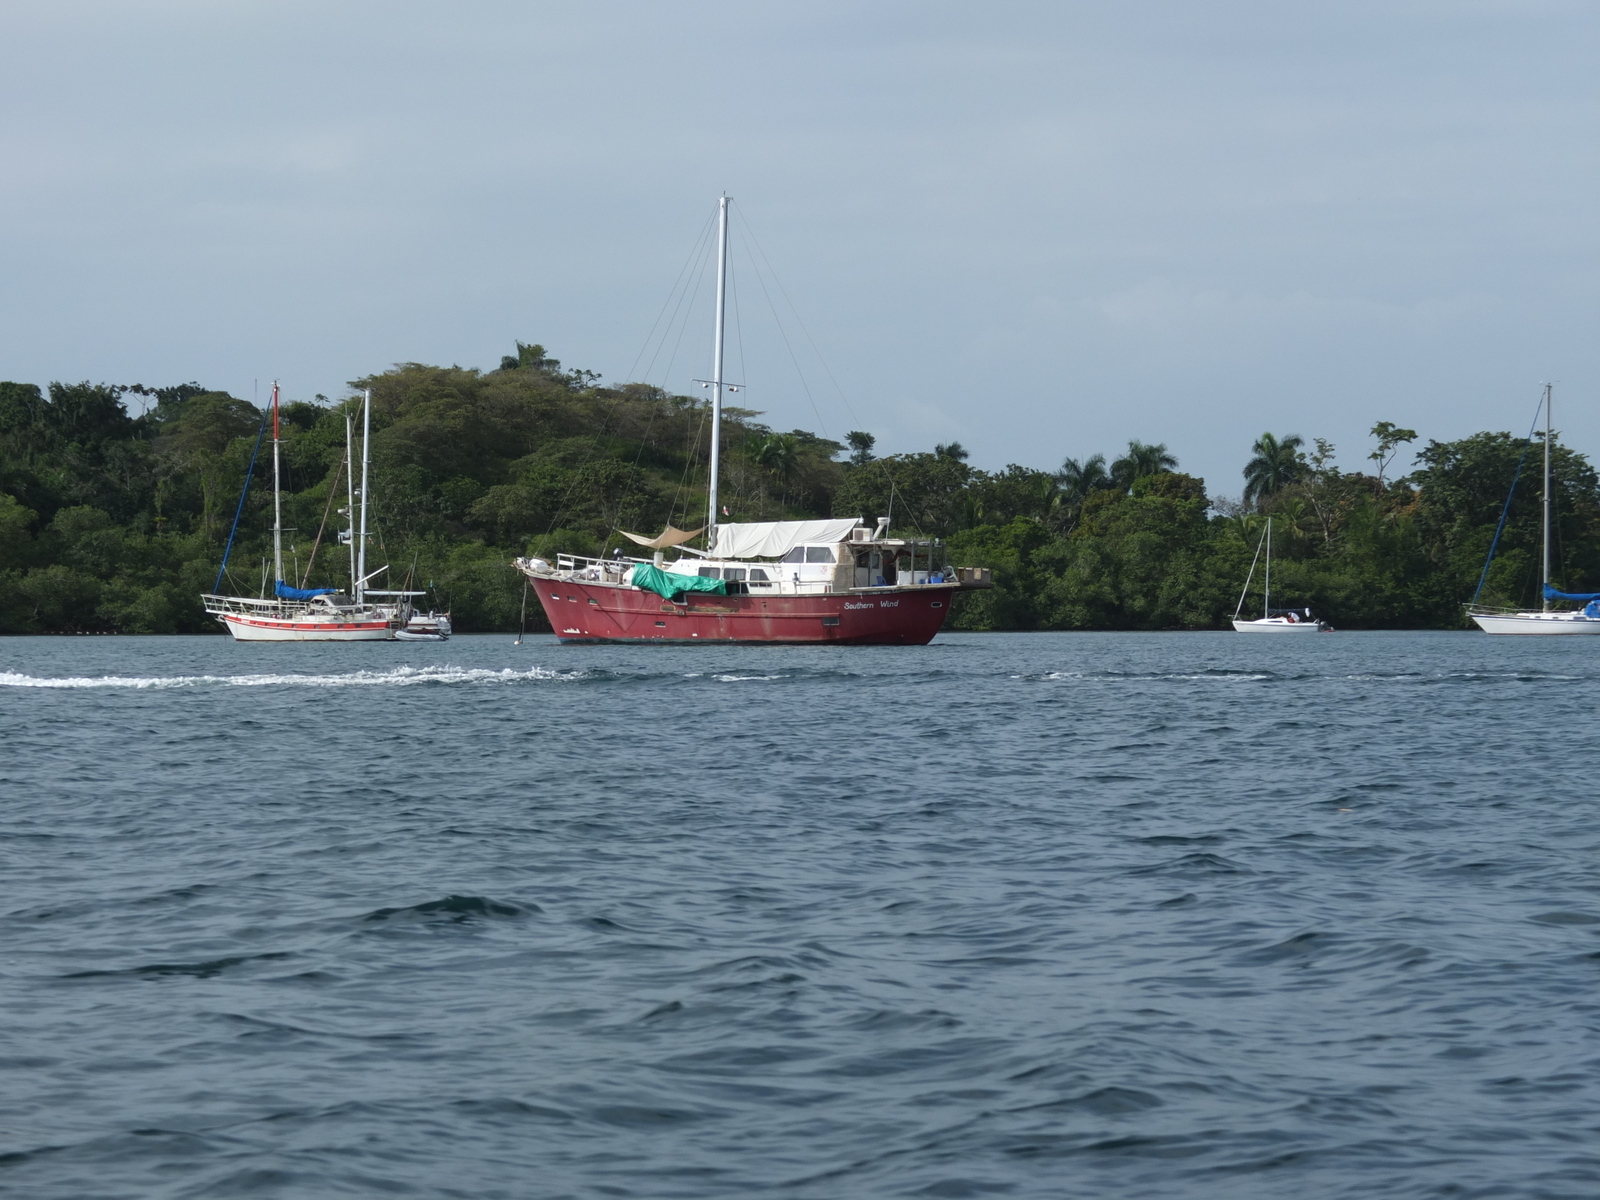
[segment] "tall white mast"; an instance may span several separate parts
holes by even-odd
[[[346,410],[345,417],[347,435],[345,472],[347,484],[347,506],[345,512],[348,523],[345,535],[349,556],[349,566],[352,598],[355,592],[356,582],[359,578],[357,574],[355,524],[353,436],[353,425],[350,414]]]
[[[370,388],[364,391],[362,471],[359,536],[359,544],[357,554],[358,572],[355,584],[355,601],[359,604],[364,603],[366,550],[367,546],[368,510],[368,481],[370,454]]]
[[[718,520],[720,513],[718,498],[719,483],[724,349],[729,197],[723,195],[719,201],[719,228],[714,355],[711,383],[712,399],[712,419],[710,459],[708,549],[715,549]]]
[[[275,379],[272,392],[273,424],[274,514],[273,536],[274,540],[274,593],[276,596],[276,583],[283,581],[282,549],[279,414],[279,385]]]
[[[1552,384],[1545,384],[1544,404],[1546,419],[1546,431],[1544,451],[1543,498],[1543,530],[1541,595],[1542,611],[1549,612],[1550,602],[1545,590],[1550,586],[1551,540],[1551,438],[1552,434],[1551,405]]]
[[[1271,552],[1271,532],[1272,520],[1269,515],[1267,525],[1265,557],[1264,598],[1263,618],[1270,618],[1271,614],[1270,605],[1270,574]]]

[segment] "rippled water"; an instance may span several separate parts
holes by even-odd
[[[1347,634],[1291,640],[1220,635],[945,635],[929,648],[560,647],[545,639],[459,638],[444,645],[238,646],[219,638],[0,640],[0,829],[5,889],[0,905],[0,1193],[34,1198],[435,1196],[486,1197],[1590,1197],[1600,1194],[1600,880],[1591,730],[1600,693],[1600,644],[1587,639],[1495,639],[1469,634]]]

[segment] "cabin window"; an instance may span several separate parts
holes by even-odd
[[[746,569],[742,568],[726,568],[723,573],[724,579],[730,581],[744,581],[746,576]]]
[[[766,582],[770,579],[765,569],[756,568],[750,569],[748,578],[750,582]]]
[[[710,567],[701,567],[698,572],[699,577],[713,579],[720,578],[720,572],[718,568]]]
[[[834,562],[834,554],[832,546],[807,546],[805,550],[806,555],[805,562],[812,564]]]
[[[805,548],[801,547],[795,547],[788,552],[780,561],[784,563],[803,563],[805,560]]]

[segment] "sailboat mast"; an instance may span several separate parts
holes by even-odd
[[[349,567],[352,598],[355,591],[355,584],[358,579],[356,557],[356,542],[354,534],[355,520],[353,442],[353,425],[350,414],[347,410],[345,414],[346,432],[346,457],[345,470],[347,485],[347,507],[345,511],[347,521],[346,538],[349,557]]]
[[[274,577],[276,594],[276,583],[283,580],[281,506],[279,405],[279,385],[275,379],[272,391],[273,427],[274,517],[273,535],[274,541]]]
[[[719,199],[719,216],[714,357],[711,381],[712,403],[712,418],[710,456],[709,509],[707,549],[715,549],[719,513],[719,482],[725,323],[729,198],[724,195]]]
[[[1263,619],[1271,617],[1270,600],[1270,572],[1272,539],[1271,534],[1272,521],[1270,515],[1267,524],[1265,560],[1264,593],[1264,600]]]
[[[1546,592],[1550,584],[1551,572],[1551,444],[1552,433],[1551,402],[1552,385],[1546,383],[1544,399],[1546,422],[1544,453],[1543,496],[1543,530],[1541,595],[1542,611],[1549,612],[1550,601]]]
[[[355,584],[355,601],[359,604],[364,603],[366,550],[367,546],[368,510],[368,482],[370,455],[370,388],[364,391],[363,422],[363,436],[359,538],[357,554],[358,572]]]

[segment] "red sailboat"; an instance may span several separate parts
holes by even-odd
[[[947,567],[939,541],[890,538],[886,516],[871,529],[858,518],[758,523],[718,523],[718,511],[727,259],[728,197],[719,205],[719,242],[713,370],[709,382],[712,406],[708,527],[687,532],[670,527],[657,538],[625,535],[654,552],[653,558],[607,559],[562,555],[553,563],[538,557],[516,559],[560,640],[578,642],[694,641],[924,645],[934,637],[949,614],[952,599],[959,590],[991,587],[988,569]],[[706,550],[691,549],[686,543],[706,532]],[[666,562],[665,551],[677,548],[680,558]]]

